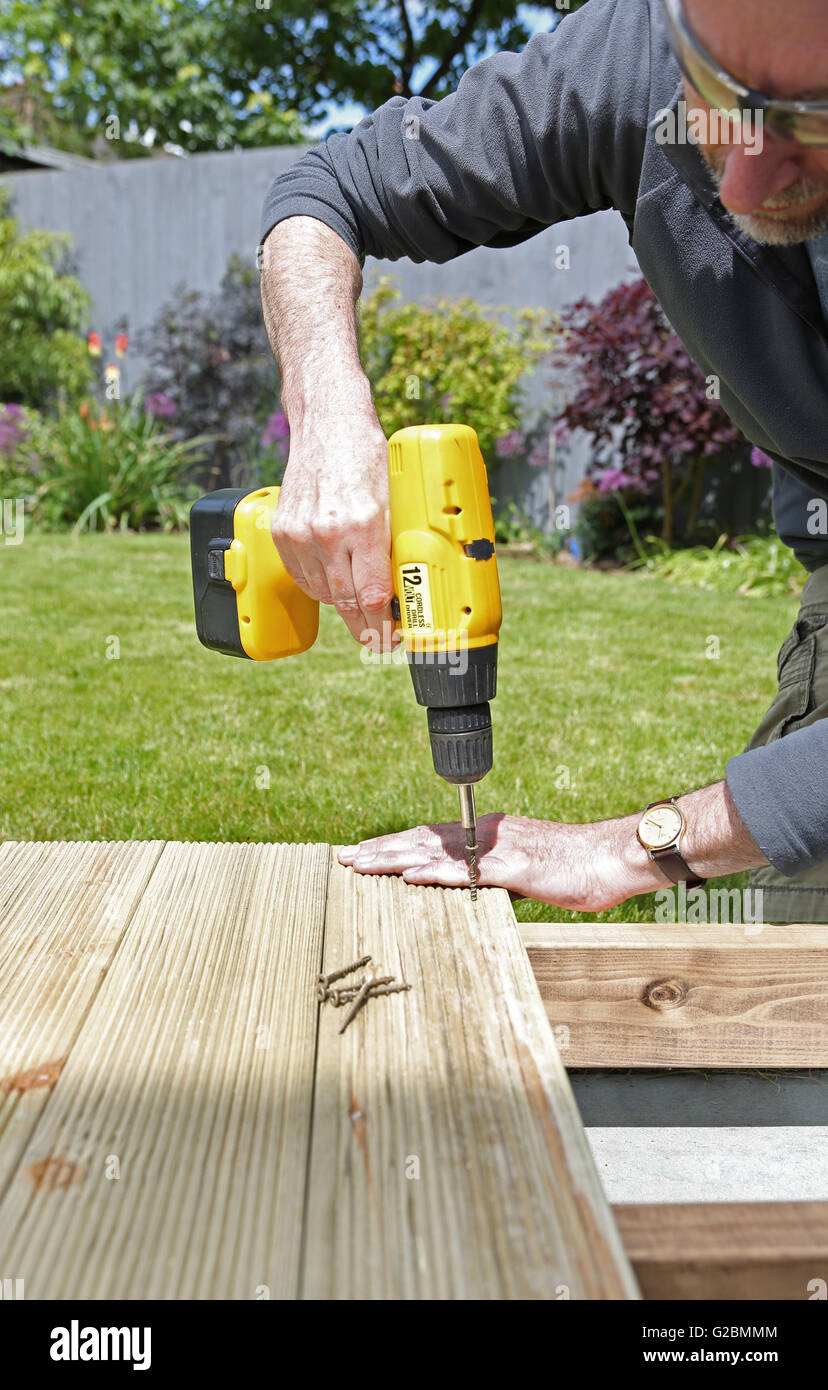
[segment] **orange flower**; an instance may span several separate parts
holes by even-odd
[[[591,499],[595,497],[599,496],[599,491],[589,478],[585,478],[575,490],[566,496],[566,500],[578,502]]]
[[[115,352],[118,357],[123,357],[127,352],[129,340],[127,334],[121,333],[115,338]]]
[[[101,357],[102,348],[100,335],[94,331],[90,331],[88,335],[88,350],[91,356]]]
[[[121,374],[120,369],[116,364],[108,363],[105,368],[104,375],[106,383],[110,384],[118,381]]]
[[[79,407],[79,415],[84,420],[88,418],[90,409],[90,405],[88,401],[83,401]]]

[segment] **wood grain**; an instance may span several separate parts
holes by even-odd
[[[358,875],[332,862],[324,943],[326,972],[368,953],[374,964],[412,984],[411,992],[369,1001],[345,1034],[338,1035],[341,1012],[326,1005],[321,1011],[302,1288],[304,1297],[344,1299],[635,1298],[638,1293],[607,1206],[565,1074],[551,1036],[506,892],[481,890],[476,908],[465,891],[410,887],[397,878]]]
[[[521,933],[566,1067],[828,1067],[828,925],[766,926],[582,923],[578,924],[525,924]]]
[[[8,842],[0,845],[0,1144],[0,1197],[5,1189],[52,1090],[146,884],[161,853],[162,843]]]
[[[612,1209],[645,1298],[656,1300],[806,1300],[824,1297],[824,1286],[828,1284],[828,1202],[709,1203],[618,1205]]]
[[[327,846],[166,844],[114,960],[92,1004],[0,1206],[0,1272],[25,1281],[26,1298],[217,1298],[296,1297],[312,1091],[317,1006],[313,984],[321,959],[328,856]],[[89,929],[77,902],[55,934],[56,941]]]

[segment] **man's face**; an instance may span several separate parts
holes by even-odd
[[[683,0],[686,19],[702,44],[726,71],[746,85],[779,99],[828,100],[828,4],[823,0],[712,0]],[[750,154],[744,143],[699,144],[718,182],[720,200],[739,226],[757,241],[786,246],[818,236],[828,229],[828,148],[805,146],[774,134],[765,124],[760,152]],[[685,80],[687,107],[710,111],[698,92]]]

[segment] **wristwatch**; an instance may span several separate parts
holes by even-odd
[[[674,798],[649,803],[637,828],[637,838],[668,879],[676,884],[683,882],[693,887],[702,885],[707,881],[693,872],[679,852],[679,847],[686,828],[686,821]]]

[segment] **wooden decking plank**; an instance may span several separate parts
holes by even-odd
[[[525,924],[521,933],[566,1067],[828,1067],[828,925],[734,925],[581,923],[577,924]]]
[[[798,1300],[823,1299],[828,1281],[828,1202],[683,1203],[617,1205],[612,1209],[646,1299]]]
[[[328,856],[326,845],[166,844],[127,933],[70,1053],[57,1088],[11,1180],[0,1210],[0,1268],[9,1277],[24,1278],[27,1298],[272,1298],[296,1296],[311,1100],[317,1005],[312,984],[321,959]]]
[[[506,892],[484,889],[475,908],[466,891],[410,887],[397,878],[361,876],[332,862],[326,923],[325,970],[369,953],[375,963],[412,984],[412,991],[369,1001],[342,1037],[338,1031],[344,1012],[327,1005],[321,1009],[302,1290],[310,1298],[635,1298],[638,1293],[594,1167],[567,1079],[553,1042]]]
[[[66,842],[7,842],[0,846],[0,1132],[0,1192],[1,1196],[62,1070],[73,1043],[162,850],[162,841],[140,843]]]

